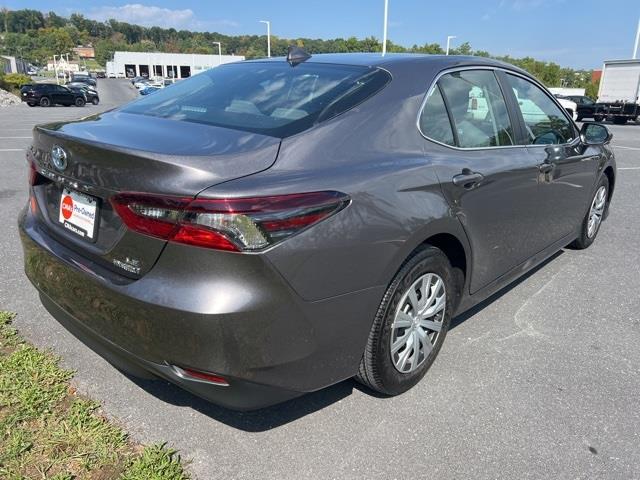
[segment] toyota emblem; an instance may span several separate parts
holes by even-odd
[[[67,166],[67,154],[65,150],[61,147],[57,145],[54,145],[51,151],[51,158],[53,165],[57,170],[61,172],[65,170]]]

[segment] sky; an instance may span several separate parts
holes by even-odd
[[[389,17],[388,36],[393,42],[406,46],[428,43],[446,44],[446,36],[456,35],[452,45],[468,41],[474,49],[487,51],[495,55],[528,56],[574,68],[601,68],[603,60],[631,58],[640,12],[640,0],[446,0],[389,0]],[[382,39],[383,0],[174,0],[0,0],[0,5],[12,9],[31,8],[47,12],[51,10],[66,17],[75,12],[97,20],[112,18],[142,25],[217,32],[232,35],[265,33],[267,27],[258,20],[271,20],[272,35],[289,38],[303,37],[324,39],[354,36],[360,38],[372,36]]]

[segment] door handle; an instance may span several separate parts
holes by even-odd
[[[554,169],[555,165],[552,163],[543,163],[539,165],[538,164],[539,171],[542,173],[548,173],[552,171]]]
[[[455,175],[452,179],[453,184],[457,186],[462,186],[465,188],[470,188],[474,186],[484,179],[484,177],[481,173],[475,172],[465,169],[462,174]]]

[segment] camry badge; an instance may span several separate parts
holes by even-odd
[[[51,150],[51,159],[54,167],[60,172],[64,171],[67,167],[67,152],[61,147],[57,145],[54,145]]]

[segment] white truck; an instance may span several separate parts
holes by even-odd
[[[119,70],[118,66],[115,62],[111,61],[107,61],[106,64],[106,74],[107,78],[125,78],[125,73],[121,71],[117,71]]]
[[[605,61],[603,66],[598,95],[598,112],[602,118],[610,120],[617,124],[623,124],[630,120],[637,121],[640,116],[640,58],[631,60],[625,60]]]

